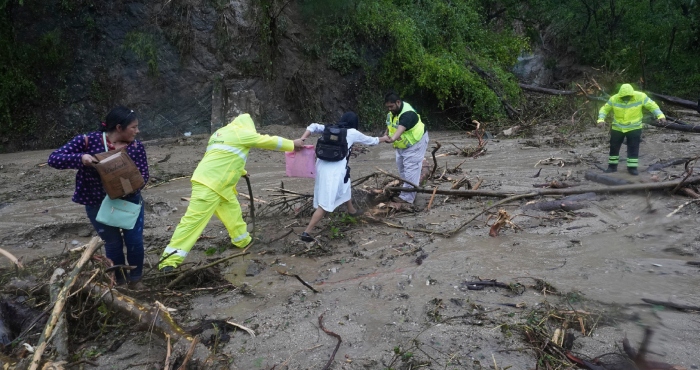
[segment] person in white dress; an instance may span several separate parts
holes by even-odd
[[[354,216],[360,213],[353,205],[351,199],[351,181],[347,175],[347,158],[336,162],[316,159],[316,176],[313,205],[316,209],[306,229],[301,235],[301,240],[308,242],[315,241],[310,234],[318,222],[324,217],[327,212],[332,212],[339,206],[345,203],[349,214]],[[348,129],[346,138],[349,149],[355,143],[373,146],[389,140],[388,136],[378,137],[367,136],[358,131],[358,116],[353,112],[346,112],[338,123]],[[301,137],[302,141],[306,140],[312,133],[322,134],[325,128],[324,124],[311,123]]]

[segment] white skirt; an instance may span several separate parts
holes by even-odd
[[[316,178],[314,192],[314,208],[320,207],[328,212],[333,212],[337,207],[351,199],[351,179],[346,183],[343,182],[346,174],[346,160],[335,162],[326,161],[317,159],[316,164]]]

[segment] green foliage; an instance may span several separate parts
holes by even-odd
[[[360,68],[367,79],[366,84],[378,87],[375,93],[393,89],[403,96],[419,95],[443,108],[466,107],[479,117],[495,117],[504,114],[499,94],[514,105],[519,104],[520,96],[518,85],[508,72],[521,51],[527,49],[527,39],[515,36],[512,32],[488,27],[479,11],[479,3],[474,0],[450,1],[446,0],[411,2],[399,0],[365,0],[343,1],[306,0],[302,2],[303,13],[310,22],[317,25],[319,45],[328,45],[322,50],[329,66],[344,75]],[[371,111],[372,107],[362,107],[366,97],[360,96],[360,107]],[[372,98],[381,100],[382,94]]]
[[[140,61],[146,62],[149,74],[153,77],[158,76],[158,53],[156,41],[154,35],[146,32],[132,31],[127,33],[122,47],[126,50],[133,52]]]
[[[695,0],[681,0],[641,2],[630,0],[537,0],[526,2],[513,2],[509,8],[510,16],[528,20],[531,28],[547,29],[550,34],[569,50],[574,50],[583,63],[605,66],[609,71],[621,71],[627,82],[643,81],[647,88],[680,96],[689,95],[694,98],[700,91],[698,85],[700,66],[697,56],[700,51],[700,4]]]

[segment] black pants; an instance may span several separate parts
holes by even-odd
[[[624,139],[627,138],[627,168],[634,168],[638,167],[638,160],[640,143],[641,141],[642,129],[637,130],[634,130],[624,133],[615,130],[611,130],[610,142],[609,161],[609,165],[617,165],[619,162],[619,153]]]

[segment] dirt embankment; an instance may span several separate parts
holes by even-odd
[[[700,270],[686,262],[699,260],[700,243],[696,203],[688,204],[672,217],[665,216],[690,199],[661,192],[610,194],[584,199],[579,210],[539,210],[524,199],[492,209],[450,238],[406,229],[450,230],[498,200],[493,198],[419,194],[417,214],[402,212],[352,219],[339,210],[320,224],[317,244],[302,243],[297,236],[309,220],[306,212],[296,218],[294,213],[309,197],[298,197],[288,209],[280,206],[279,187],[303,194],[313,193],[313,179],[284,178],[284,157],[280,153],[252,150],[247,167],[258,203],[257,242],[251,253],[170,291],[161,289],[165,284],[153,267],[187,206],[190,189],[188,178],[204,152],[206,137],[147,142],[152,181],[143,194],[146,204],[147,285],[151,290],[135,294],[145,303],[159,302],[178,311],[171,313],[179,324],[196,332],[215,357],[217,367],[237,369],[322,369],[336,347],[337,339],[320,330],[318,317],[323,315],[323,326],[343,338],[330,369],[406,369],[421,366],[432,369],[534,368],[538,362],[563,367],[564,359],[542,341],[559,329],[574,335],[573,352],[584,359],[617,352],[625,335],[636,348],[646,327],[654,328],[647,358],[692,368],[700,367],[700,325],[695,314],[643,303],[642,298],[700,306]],[[82,207],[71,203],[73,171],[59,171],[43,166],[49,151],[0,155],[0,230],[3,248],[22,258],[23,264],[52,271],[54,258],[67,248],[87,242],[93,234]],[[474,184],[483,179],[480,189],[513,192],[531,191],[534,185],[557,181],[579,186],[592,186],[584,174],[607,162],[607,134],[593,129],[582,134],[550,133],[535,139],[495,139],[488,142],[486,153],[476,159],[455,155],[438,156],[437,180],[429,180],[425,187],[447,189],[464,175]],[[86,325],[71,342],[75,362],[85,358],[102,368],[161,369],[166,355],[166,341],[135,326],[127,318],[109,314],[98,302],[92,309],[102,319],[69,319],[69,325]],[[688,157],[699,151],[697,136],[652,129],[646,131],[640,158],[641,168],[673,158]],[[188,258],[188,263],[213,260],[239,251],[229,249],[228,235],[220,222],[214,218]],[[373,173],[377,167],[396,173],[392,148],[380,145],[361,154],[351,162],[354,180]],[[475,140],[457,132],[431,132],[431,141],[443,144],[437,155],[475,146]],[[662,180],[683,174],[683,164],[634,178],[622,172],[614,176],[634,182]],[[495,238],[488,235],[499,209],[506,210],[515,226],[505,225]],[[265,131],[290,137],[300,136],[302,129],[272,126]],[[37,292],[24,298],[26,305],[47,308]],[[478,279],[494,279],[507,285],[473,287]],[[226,319],[254,330],[255,336],[223,323]],[[15,274],[3,258],[3,284]],[[368,187],[382,187],[384,176],[363,183]],[[620,362],[625,357],[609,354],[602,362]],[[317,290],[316,294],[291,275],[297,275]],[[73,298],[71,312],[79,318],[79,305]],[[30,336],[24,341],[34,345],[38,337]],[[540,197],[533,201],[553,201],[553,197]],[[240,197],[246,213],[248,199]],[[247,194],[244,183],[238,189]]]

